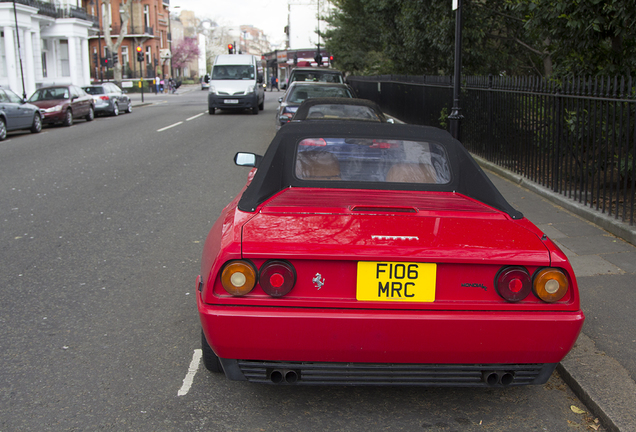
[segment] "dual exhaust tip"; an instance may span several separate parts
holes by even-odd
[[[507,386],[513,383],[514,379],[514,372],[500,371],[482,371],[482,378],[483,382],[490,386]]]
[[[273,384],[294,384],[298,382],[300,378],[300,371],[295,370],[291,369],[274,369],[269,372],[269,378]]]

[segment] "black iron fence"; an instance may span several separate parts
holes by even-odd
[[[466,77],[462,86],[461,103],[462,110],[461,141],[469,151],[583,204],[633,225],[635,221],[636,179],[636,80],[629,77],[600,77],[574,78],[557,82],[531,77]],[[452,77],[392,76],[349,77],[348,81],[355,89],[359,96],[377,102],[385,112],[409,123],[436,126],[448,129],[448,117],[452,104]]]

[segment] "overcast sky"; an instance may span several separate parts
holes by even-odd
[[[287,24],[288,14],[287,0],[170,0],[170,11],[176,15],[182,10],[193,10],[198,18],[209,18],[215,21],[220,25],[251,25],[264,31],[271,43],[278,43],[285,39],[284,28]]]

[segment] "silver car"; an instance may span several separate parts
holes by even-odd
[[[33,133],[39,133],[42,129],[42,119],[40,109],[36,106],[26,102],[19,96],[11,90],[0,88],[0,141],[5,139],[8,131],[24,129],[28,129]]]
[[[116,116],[123,111],[128,113],[132,113],[132,102],[127,94],[115,84],[111,83],[105,83],[101,84],[83,87],[83,90],[92,96],[95,102],[95,114],[107,114]]]

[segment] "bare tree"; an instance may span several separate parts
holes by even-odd
[[[110,34],[112,22],[111,15],[109,12],[111,9],[111,0],[102,0],[105,7],[104,8],[106,12],[103,15],[103,19],[102,23],[104,28],[105,43],[110,53],[115,53],[117,56],[124,38],[127,34],[127,26],[131,16],[130,11],[132,0],[122,0],[118,12],[121,19],[121,26],[118,37],[114,43]],[[122,64],[118,61],[114,66],[114,80],[121,83],[122,77]]]

